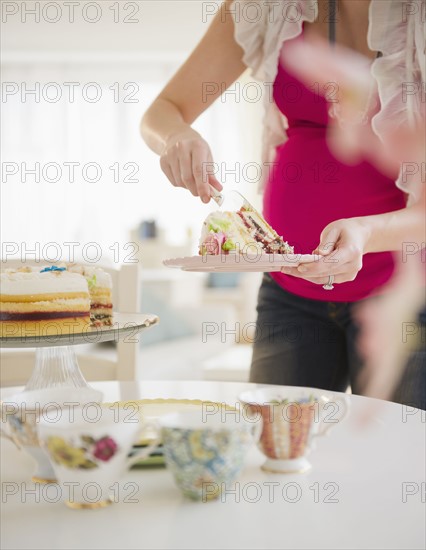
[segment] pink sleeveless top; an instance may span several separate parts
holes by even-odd
[[[265,218],[280,235],[294,247],[296,253],[311,253],[318,246],[321,232],[330,222],[340,219],[383,213],[405,208],[405,195],[395,186],[395,181],[384,176],[366,161],[352,167],[344,164],[330,152],[326,140],[329,104],[323,97],[297,80],[280,65],[273,89],[273,97],[278,107],[288,120],[287,141],[277,149],[276,162],[265,188],[263,209]],[[315,300],[348,302],[357,301],[380,289],[391,277],[394,267],[392,252],[364,254],[362,268],[354,281],[335,285],[332,291],[324,290],[321,285],[280,273],[271,273],[275,281],[286,290],[297,295]]]

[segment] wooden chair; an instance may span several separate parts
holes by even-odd
[[[114,344],[86,344],[82,346],[76,346],[76,352],[80,368],[87,381],[115,380],[134,380],[138,379],[139,353],[139,342],[119,341],[114,348]],[[114,310],[124,313],[140,313],[141,291],[140,265],[136,264],[123,264],[118,268],[102,266],[104,270],[111,274],[113,285],[113,302]],[[31,374],[35,359],[35,349],[12,349],[2,348],[0,352],[0,387],[25,385]],[[20,265],[30,265],[19,262],[8,262],[6,267],[16,267]]]

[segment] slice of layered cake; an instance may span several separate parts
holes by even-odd
[[[84,332],[90,325],[90,300],[88,284],[85,278],[76,273],[70,273],[66,269],[53,266],[42,268],[23,267],[16,270],[8,269],[0,274],[0,333],[2,337],[10,337],[56,335]]]
[[[242,253],[253,254],[257,253],[270,254],[294,254],[294,249],[286,243],[263,218],[257,211],[246,206],[235,212],[215,212],[209,215],[204,221],[199,246],[199,255],[213,255],[233,253]]]
[[[85,277],[88,284],[90,296],[90,315],[91,325],[96,327],[105,326],[112,326],[113,313],[112,294],[112,279],[109,273],[100,268],[74,264],[68,264],[67,268],[70,273],[77,273]]]

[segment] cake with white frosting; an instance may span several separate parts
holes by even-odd
[[[24,267],[16,269],[7,269],[0,274],[0,333],[2,337],[10,337],[55,335],[75,333],[81,333],[90,326],[90,298],[88,284],[86,278],[77,273],[72,273],[62,267],[50,266],[52,267]]]
[[[56,266],[27,266],[14,269],[6,269],[0,276],[0,320],[1,336],[20,336],[31,335],[35,336],[68,333],[79,333],[90,327],[112,326],[113,313],[112,294],[112,280],[110,274],[100,268],[82,265],[61,263]]]
[[[112,314],[113,310],[112,299],[112,279],[109,273],[100,268],[74,264],[68,264],[67,269],[72,273],[78,273],[82,275],[86,278],[88,284],[91,304],[90,305],[90,316],[92,326],[112,326]]]

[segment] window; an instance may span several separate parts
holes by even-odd
[[[3,163],[1,221],[3,257],[22,256],[22,252],[38,249],[45,259],[55,258],[55,246],[46,247],[47,243],[58,243],[66,260],[70,245],[63,244],[76,242],[74,250],[78,255],[85,244],[95,242],[102,248],[103,259],[112,258],[114,242],[122,246],[130,240],[130,232],[143,220],[154,218],[171,244],[183,244],[190,228],[195,242],[200,232],[202,221],[217,205],[203,205],[186,191],[173,188],[161,171],[157,156],[150,151],[139,136],[139,122],[141,115],[182,60],[170,54],[131,57],[124,54],[69,54],[56,57],[53,52],[50,56],[32,55],[9,56],[3,64],[3,85],[8,92],[3,105]],[[241,97],[241,88],[235,86],[226,96],[200,117],[195,126],[211,145],[214,159],[218,164],[219,175],[227,189],[243,189],[245,194],[252,197],[257,185],[256,177],[250,174],[251,182],[243,181],[245,163],[252,162],[260,147],[259,103],[249,103]],[[6,249],[3,243],[16,243]]]

